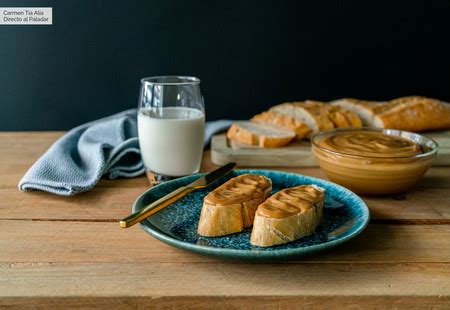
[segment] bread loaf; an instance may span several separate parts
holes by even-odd
[[[434,99],[418,96],[409,96],[400,98],[386,102],[366,101],[349,98],[342,99],[331,102],[330,104],[353,111],[361,118],[364,126],[376,128],[387,128],[414,131],[419,131],[450,128],[450,104]]]
[[[401,130],[416,131],[420,131],[436,129],[443,129],[450,128],[450,104],[434,99],[416,96],[399,98],[390,102],[392,107],[388,110],[374,116],[373,126],[380,128],[392,128]]]
[[[374,128],[387,128],[412,131],[419,131],[450,128],[450,104],[439,100],[416,96],[408,96],[389,101],[367,101],[350,98],[346,98],[326,103],[319,101],[310,100],[295,102],[289,102],[273,106],[267,111],[254,116],[250,122],[238,122],[232,125],[227,134],[228,139],[239,143],[264,147],[283,147],[290,143],[294,138],[298,140],[308,138],[315,133],[336,128],[359,128],[364,126]]]

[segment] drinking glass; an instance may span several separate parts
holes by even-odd
[[[204,101],[200,88],[200,81],[197,77],[174,76],[156,76],[142,79],[139,98],[138,115],[138,134],[141,154],[150,183],[154,185],[167,180],[199,172],[203,151],[205,115]]]

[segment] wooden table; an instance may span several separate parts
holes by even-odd
[[[127,230],[119,228],[117,220],[130,212],[131,203],[148,186],[145,178],[110,180],[101,180],[97,187],[90,192],[72,197],[61,197],[42,192],[19,192],[17,185],[22,175],[61,133],[50,132],[42,133],[0,133],[0,306],[51,306],[60,304],[76,307],[94,306],[103,307],[171,306],[188,307],[305,307],[322,308],[379,306],[402,307],[435,306],[450,308],[450,167],[433,167],[414,190],[402,195],[380,198],[364,198],[370,208],[372,220],[365,232],[354,240],[329,252],[296,261],[273,264],[254,264],[215,260],[174,249],[152,238],[137,226]],[[318,177],[324,177],[318,168],[284,169]],[[202,171],[213,169],[206,151]]]

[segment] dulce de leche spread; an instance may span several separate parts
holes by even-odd
[[[331,151],[352,155],[374,157],[392,158],[393,157],[404,157],[417,155],[425,152],[421,146],[413,141],[399,136],[395,136],[376,131],[354,131],[350,132],[345,132],[326,137],[319,142],[319,146]]]
[[[432,140],[414,133],[404,132],[395,132],[367,129],[347,130],[323,133],[313,138],[313,152],[320,166],[329,179],[358,193],[365,194],[385,194],[402,192],[414,185],[430,166],[437,152],[431,152],[435,144]]]
[[[324,195],[322,190],[314,186],[303,185],[295,187],[284,189],[271,196],[263,203],[258,208],[256,214],[260,216],[271,218],[277,218],[279,219],[284,218],[301,213],[304,213],[313,208],[315,203],[323,202]]]
[[[262,197],[271,187],[271,180],[262,175],[252,174],[243,174],[229,180],[208,194],[204,200],[207,203],[218,205],[227,205],[245,202],[254,199]]]

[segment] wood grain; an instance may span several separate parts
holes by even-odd
[[[450,264],[445,263],[425,264],[417,263],[411,264],[397,263],[385,264],[319,263],[256,264],[217,262],[195,264],[189,263],[149,263],[77,263],[14,263],[0,264],[0,293],[5,297],[33,296],[62,297],[95,297],[140,296],[165,297],[195,296],[200,299],[204,296],[216,297],[263,296],[326,296],[438,296],[450,297]]]
[[[35,132],[23,133],[0,133],[0,153],[2,157],[0,164],[0,198],[0,219],[69,220],[102,221],[114,221],[128,214],[135,198],[149,186],[145,177],[113,180],[102,179],[93,191],[71,197],[62,197],[42,192],[31,192],[23,193],[17,190],[18,181],[35,160],[59,137],[64,133],[54,132],[39,133]],[[379,197],[363,197],[371,210],[372,220],[379,220],[385,223],[428,224],[443,224],[450,223],[450,197],[448,193],[450,188],[450,167],[431,168],[414,189],[402,195]],[[283,168],[283,170],[322,178],[326,178],[318,168]],[[206,150],[202,164],[202,171],[209,171],[218,167],[211,162],[210,152]]]
[[[137,226],[126,230],[120,229],[115,220],[129,213],[134,198],[148,187],[145,177],[114,180],[102,179],[93,191],[71,197],[61,197],[42,192],[19,192],[17,183],[26,171],[62,133],[58,132],[41,133],[28,132],[24,133],[0,133],[0,307],[22,307],[109,308],[149,307],[154,308],[281,308],[315,308],[319,309],[342,308],[450,308],[450,175],[450,167],[431,168],[414,190],[401,195],[381,197],[363,197],[370,209],[373,221],[361,235],[347,243],[330,251],[294,261],[275,264],[254,264],[215,260],[174,249],[150,237]],[[319,168],[282,168],[282,170],[324,178]],[[202,172],[215,169],[207,150],[202,163]]]
[[[16,187],[10,188],[0,188],[0,219],[33,219],[107,221],[113,221],[125,216],[130,212],[132,204],[138,195],[148,188],[147,181],[144,176],[136,179],[104,180],[89,192],[70,197],[64,197],[42,192],[20,192]],[[448,171],[434,168],[424,178],[415,189],[400,195],[380,197],[362,197],[370,208],[372,220],[381,220],[385,222],[426,223],[435,224],[450,223],[450,189],[445,187],[450,179],[450,168],[448,172],[448,178],[444,174]],[[315,175],[317,171],[302,171],[302,172]]]
[[[138,227],[127,229],[121,229],[117,223],[79,222],[21,221],[8,221],[2,220],[0,224],[0,262],[11,263],[19,262],[24,263],[46,262],[57,263],[69,262],[84,263],[128,262],[161,262],[212,262],[217,260],[196,255],[172,248],[151,237]],[[389,225],[375,224],[369,226],[361,235],[347,243],[331,251],[309,257],[303,258],[302,261],[321,262],[396,262],[441,262],[450,263],[450,225]]]
[[[7,187],[16,187],[21,177],[26,171],[51,145],[55,140],[62,136],[63,132],[0,132],[0,140],[2,143],[0,146],[0,175],[2,176],[0,179],[0,188]]]
[[[26,297],[8,297],[0,299],[0,307],[28,308],[47,308],[60,307],[64,304],[64,309],[106,309],[142,309],[209,309],[213,310],[220,309],[312,309],[388,309],[450,309],[450,296],[418,296],[414,295],[404,296],[338,296],[334,295],[326,296],[275,296],[271,297],[263,296],[201,296],[162,296],[156,297],[150,296],[146,297],[140,296],[116,296],[112,297],[98,296],[92,297],[88,296],[78,297],[48,297],[44,296]]]
[[[0,202],[0,218],[7,219],[71,220],[106,221],[115,221],[127,215],[131,210],[132,202],[147,188],[143,187],[97,187],[87,193],[81,194],[71,197],[60,196],[38,191],[24,193],[15,188],[0,189],[0,196],[2,199]]]

